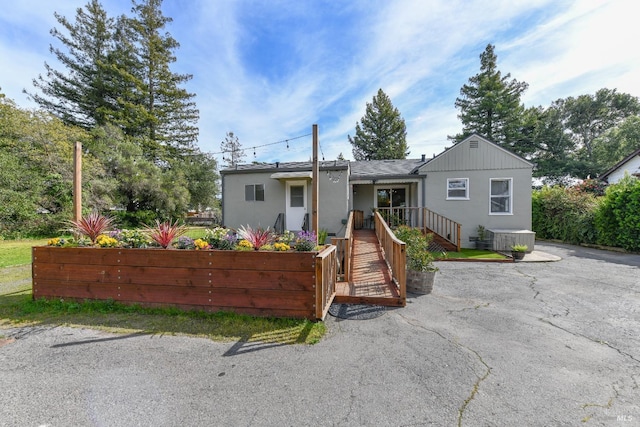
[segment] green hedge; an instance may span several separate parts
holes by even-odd
[[[545,239],[556,239],[575,244],[596,242],[596,234],[594,226],[594,216],[597,200],[593,194],[557,186],[555,187],[544,187],[540,190],[534,191],[532,201],[532,226],[538,237]]]
[[[581,188],[545,187],[532,193],[532,226],[538,237],[545,239],[555,239],[574,244],[593,243],[624,248],[630,251],[640,251],[640,180],[628,176],[618,184],[610,185],[602,197],[595,196],[592,192],[586,192]]]
[[[621,247],[631,251],[640,251],[640,180],[630,177],[626,177],[618,183],[608,187],[595,216],[595,223],[599,242],[605,245]]]

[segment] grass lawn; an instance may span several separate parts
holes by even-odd
[[[0,241],[0,337],[4,328],[29,325],[73,326],[104,330],[117,333],[129,333],[168,334],[204,337],[217,341],[254,341],[287,344],[303,343],[310,344],[317,343],[326,332],[324,323],[282,318],[264,318],[228,313],[187,312],[176,309],[150,309],[137,306],[127,306],[110,301],[77,303],[68,301],[33,301],[31,290],[31,246],[46,245],[48,239],[35,240]],[[195,237],[204,237],[204,228],[196,231]]]
[[[31,250],[32,246],[38,246],[47,244],[48,239],[27,239],[23,240],[0,240],[0,268],[10,267],[11,266],[17,266],[31,263]]]
[[[510,259],[506,256],[492,251],[487,250],[469,249],[462,248],[460,252],[448,252],[446,258],[449,259],[478,259],[497,260]],[[439,258],[442,259],[442,257]]]

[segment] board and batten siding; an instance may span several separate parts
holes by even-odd
[[[421,169],[421,173],[455,171],[519,169],[531,169],[532,165],[514,154],[478,136],[472,136],[448,149],[429,162]]]
[[[477,235],[477,228],[480,224],[489,229],[531,230],[531,194],[532,164],[508,151],[485,139],[476,135],[472,136],[443,152],[420,169],[420,174],[425,176],[425,206],[461,224],[461,247],[475,247],[470,238]],[[508,214],[490,214],[490,183],[492,179],[512,179],[512,211]],[[447,199],[447,179],[468,179],[468,199]]]

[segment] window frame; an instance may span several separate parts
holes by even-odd
[[[265,186],[261,182],[257,184],[245,184],[244,189],[245,187],[245,202],[265,201]],[[251,192],[252,197],[250,200],[248,196]],[[253,188],[249,191],[250,186]],[[261,198],[257,197],[261,195]],[[261,188],[261,191],[258,189]]]
[[[469,186],[470,182],[469,178],[447,178],[446,200],[470,200],[470,193]],[[459,189],[454,189],[450,188],[450,181],[465,181],[465,186],[464,188],[465,192],[465,196],[460,197],[456,196],[450,196],[450,190],[461,190]]]
[[[497,177],[495,178],[490,178],[489,185],[489,215],[513,215],[513,177]],[[493,195],[492,190],[492,183],[495,181],[507,181],[509,186],[508,191],[508,195]],[[508,211],[494,212],[492,209],[493,205],[492,202],[494,198],[503,198],[508,197]]]

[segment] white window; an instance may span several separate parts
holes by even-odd
[[[447,180],[447,200],[469,200],[469,178],[451,178]]]
[[[492,178],[490,181],[490,214],[512,214],[512,178]]]
[[[252,184],[250,185],[245,185],[245,201],[264,201],[264,184]]]

